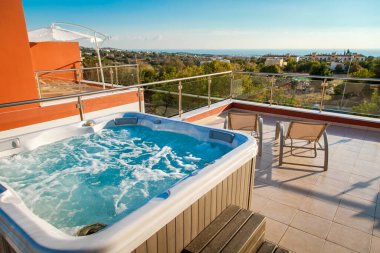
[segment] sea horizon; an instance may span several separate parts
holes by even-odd
[[[289,53],[300,56],[306,55],[315,52],[319,54],[335,52],[342,55],[345,51],[350,50],[350,52],[358,53],[368,56],[380,57],[380,49],[345,49],[340,49],[124,49],[126,50],[138,52],[151,52],[182,53],[186,53],[204,55],[234,56],[251,57],[260,56],[268,54],[280,54],[280,55]]]

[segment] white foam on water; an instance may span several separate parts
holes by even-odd
[[[104,129],[94,134],[87,134],[70,138],[23,153],[10,157],[0,158],[0,180],[5,182],[15,189],[24,202],[34,213],[68,234],[75,234],[79,228],[92,223],[99,222],[111,224],[138,208],[151,199],[170,188],[180,180],[190,175],[192,171],[202,169],[206,163],[210,163],[228,151],[216,145],[212,145],[181,134],[158,131],[139,126],[108,129]]]

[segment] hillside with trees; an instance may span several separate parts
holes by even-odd
[[[380,78],[380,58],[369,57],[364,61],[338,64],[334,70],[330,70],[330,63],[326,61],[289,59],[285,66],[273,65],[265,66],[265,58],[251,57],[200,55],[185,53],[133,52],[125,50],[111,49],[103,49],[101,53],[103,65],[139,64],[140,72],[140,82],[145,83],[162,80],[168,80],[181,77],[188,77],[231,70],[249,72],[276,73],[300,73],[318,76],[346,76],[349,68],[348,75],[353,77],[374,78]],[[325,108],[361,114],[380,115],[380,105],[378,93],[378,86],[374,87],[369,84],[348,82],[344,82],[340,80],[329,81],[329,86],[326,92],[325,101]],[[305,80],[298,78],[277,77],[272,100],[276,104],[314,109],[318,109],[321,93],[321,80]],[[246,100],[268,103],[270,95],[271,78],[235,74],[235,84],[232,92],[235,97]],[[166,115],[173,115],[177,113],[178,103],[176,96],[162,93],[146,92],[147,98],[157,114]],[[225,77],[213,80],[212,92],[215,97],[224,98],[230,96],[230,80]],[[201,81],[184,86],[184,93],[200,95],[207,95],[207,81]],[[92,49],[82,48],[83,63],[85,67],[95,66],[97,61],[96,54]],[[206,105],[207,101],[203,99],[192,99],[184,97],[185,111]],[[173,92],[177,91],[177,86],[167,85],[153,88]]]

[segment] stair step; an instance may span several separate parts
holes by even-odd
[[[266,241],[265,240],[257,252],[258,253],[275,253],[277,246],[274,244],[270,242]]]
[[[224,211],[191,242],[182,252],[189,253],[210,253],[217,252],[230,253],[249,252],[256,252],[263,242],[265,229],[266,218],[263,216],[241,208],[236,206],[230,206]]]
[[[287,250],[270,242],[266,241],[264,241],[261,246],[257,252],[258,253],[289,253],[289,250]],[[252,251],[252,253],[254,253],[257,251]]]

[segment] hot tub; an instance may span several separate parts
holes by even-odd
[[[135,250],[139,252],[179,252],[206,226],[231,203],[246,208],[250,208],[253,183],[255,158],[257,151],[256,143],[253,138],[245,134],[210,128],[189,123],[140,113],[121,113],[95,119],[90,124],[78,123],[0,140],[0,229],[4,242],[2,251],[7,252],[11,248],[21,252],[130,252]],[[108,226],[98,232],[87,236],[76,236],[76,232],[82,227],[94,223],[101,223]]]

